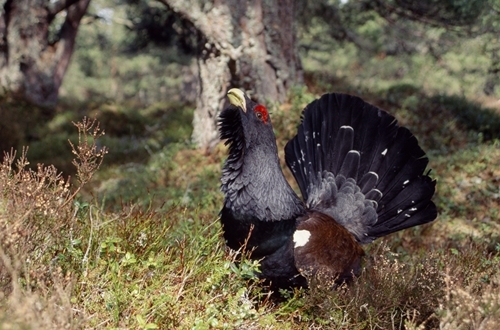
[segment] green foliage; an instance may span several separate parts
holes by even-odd
[[[190,85],[195,78],[189,65],[193,58],[177,47],[162,48],[153,44],[148,46],[144,45],[140,47],[141,53],[131,52],[130,45],[138,40],[145,41],[144,37],[130,32],[130,27],[138,23],[139,17],[127,18],[127,12],[135,6],[107,0],[96,0],[91,2],[89,13],[103,18],[94,21],[90,24],[80,26],[72,61],[69,66],[61,92],[62,99],[66,99],[70,102],[91,100],[101,102],[113,100],[118,101],[130,100],[137,103],[149,105],[159,102],[183,101],[187,100],[194,101],[194,95],[186,95],[184,85]],[[152,6],[151,10],[159,10],[158,6]]]
[[[482,138],[487,140],[500,138],[500,114],[492,109],[484,108],[476,102],[470,102],[463,97],[442,95],[438,95],[430,99],[430,104],[432,104],[439,107],[441,111],[449,111],[455,115],[464,126],[471,130],[473,130],[482,135]]]
[[[33,140],[40,134],[38,124],[50,116],[53,111],[52,109],[36,106],[24,100],[9,94],[3,94],[0,98],[0,153],[8,152],[12,149],[17,150]]]
[[[426,0],[417,2],[409,1],[401,1],[388,0],[384,1],[378,1],[374,7],[380,12],[384,13],[386,10],[390,11],[391,9],[400,15],[409,17],[413,19],[420,19],[433,24],[453,26],[453,27],[462,26],[468,26],[475,23],[491,4],[490,0],[475,0],[471,1],[461,0],[447,0],[443,1],[435,0]]]
[[[305,68],[309,71],[328,72],[337,78],[347,78],[352,88],[359,89],[367,88],[372,92],[386,89],[395,81],[412,84],[424,88],[426,93],[446,93],[463,95],[469,98],[498,94],[498,44],[497,40],[499,21],[495,10],[486,10],[497,5],[495,1],[428,1],[420,2],[383,0],[374,2],[358,1],[349,1],[342,4],[336,1],[320,1],[305,5],[305,11],[311,13],[301,25],[300,34],[300,45]],[[430,5],[433,10],[425,10]]]
[[[195,55],[198,47],[197,42],[201,37],[199,33],[191,22],[177,14],[167,6],[163,6],[157,3],[141,0],[124,0],[127,16],[131,23],[127,25],[129,32],[134,38],[128,38],[124,42],[128,51],[135,52],[143,50],[152,44],[160,46],[163,48],[170,48],[174,47],[178,49],[185,55]]]
[[[461,148],[466,143],[481,141],[487,141],[500,138],[500,114],[495,109],[485,107],[477,102],[471,101],[461,96],[441,94],[428,95],[414,85],[405,83],[396,83],[380,93],[382,98],[379,102],[382,107],[397,115],[404,126],[408,126],[415,135],[420,138],[424,146],[431,149],[431,153],[437,150],[447,152]]]

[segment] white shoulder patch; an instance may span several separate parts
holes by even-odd
[[[311,235],[311,233],[307,230],[296,230],[293,236],[294,248],[305,246],[308,242]]]

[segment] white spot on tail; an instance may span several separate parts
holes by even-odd
[[[409,183],[411,181],[407,180],[403,182],[403,185],[405,185]]]
[[[413,207],[415,208],[411,208],[410,211],[417,211],[417,208]]]
[[[387,153],[388,149],[386,148],[381,154],[381,155],[385,156]]]
[[[311,233],[307,230],[296,230],[293,236],[294,248],[301,247],[307,244],[311,235]]]

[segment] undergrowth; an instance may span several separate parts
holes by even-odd
[[[52,165],[38,164],[36,171],[28,167],[27,147],[17,159],[14,151],[5,154],[0,167],[0,284],[2,291],[2,301],[0,313],[0,319],[4,320],[2,326],[6,328],[24,325],[37,328],[67,327],[73,325],[76,320],[68,295],[71,285],[73,268],[71,263],[60,262],[60,257],[70,250],[77,212],[74,203],[77,194],[99,168],[107,151],[105,147],[98,148],[96,144],[98,138],[104,134],[95,120],[84,119],[75,124],[79,134],[78,144],[74,145],[70,142],[75,158],[73,162],[77,169],[78,183],[74,186]]]

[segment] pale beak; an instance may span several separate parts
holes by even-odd
[[[239,89],[235,88],[233,88],[228,91],[227,96],[231,104],[234,106],[242,108],[245,113],[246,113],[247,109],[246,108],[246,104],[244,92]]]

